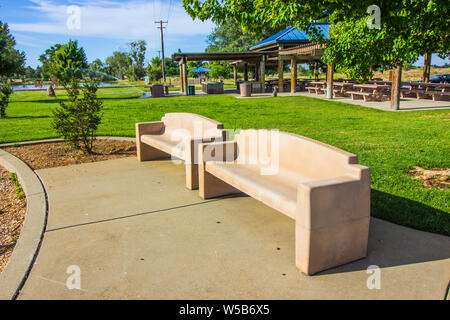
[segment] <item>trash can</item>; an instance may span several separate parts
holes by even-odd
[[[153,98],[164,97],[164,86],[161,84],[153,84],[151,88],[151,93]]]
[[[240,93],[241,97],[249,97],[251,96],[252,88],[252,83],[250,82],[242,82],[240,85]]]
[[[189,96],[193,95],[191,96],[195,95],[195,86],[188,86],[188,88]]]

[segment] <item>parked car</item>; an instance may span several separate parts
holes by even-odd
[[[434,75],[429,78],[429,82],[432,83],[450,83],[450,74],[437,74],[435,75]],[[422,82],[422,80],[419,80],[419,82]]]

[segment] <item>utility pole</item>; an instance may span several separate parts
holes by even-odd
[[[164,46],[163,29],[165,29],[166,28],[162,25],[168,23],[166,20],[165,22],[161,20],[154,23],[158,24],[160,25],[156,28],[160,29],[161,35],[161,44],[162,62],[162,67],[163,81],[165,84],[166,80],[165,67]]]

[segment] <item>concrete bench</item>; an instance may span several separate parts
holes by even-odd
[[[369,168],[359,165],[356,156],[336,148],[308,138],[288,133],[279,132],[278,137],[266,130],[243,130],[232,141],[204,144],[199,147],[199,194],[204,199],[235,193],[243,192],[295,220],[296,265],[303,272],[309,275],[365,257],[367,248],[370,214],[370,173]],[[271,157],[264,156],[267,152]]]
[[[203,142],[224,141],[228,139],[227,131],[223,129],[223,125],[216,121],[196,114],[186,113],[167,113],[160,121],[141,123],[136,124],[137,159],[140,161],[163,159],[174,157],[185,161],[186,173],[186,186],[190,189],[198,189],[198,163],[197,158],[198,154],[197,149],[199,144]]]

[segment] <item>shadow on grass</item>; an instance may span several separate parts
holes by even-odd
[[[442,235],[419,231],[372,217],[370,227],[368,249],[366,258],[338,267],[318,273],[321,275],[366,270],[368,266],[375,265],[382,268],[413,264],[448,259],[450,258],[450,237]],[[393,208],[403,208],[404,212],[408,214],[408,208],[415,207],[418,212],[422,212],[424,220],[430,215],[437,216],[444,216],[447,222],[449,214],[447,213],[411,200],[399,197],[375,190],[372,190],[372,200],[376,204],[372,206],[372,211],[377,207],[376,202],[381,201],[394,202],[398,205]]]
[[[7,119],[39,119],[50,118],[50,116],[48,115],[44,116],[7,116],[6,120]]]

